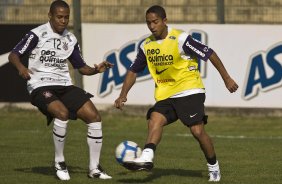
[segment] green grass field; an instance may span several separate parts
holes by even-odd
[[[123,112],[117,113],[110,113],[102,112],[103,122],[103,146],[101,158],[101,164],[108,173],[113,176],[113,180],[102,181],[97,179],[93,180],[87,178],[88,166],[88,149],[86,141],[86,126],[80,121],[71,121],[69,125],[65,149],[65,155],[71,177],[70,184],[111,183],[151,183],[168,184],[172,183],[201,184],[207,183],[207,168],[205,159],[196,141],[191,136],[187,128],[179,122],[170,125],[165,128],[162,141],[157,150],[154,162],[156,167],[150,172],[132,172],[125,169],[117,163],[114,157],[115,148],[122,140],[131,140],[137,142],[142,148],[147,134],[147,125],[143,115],[129,115]],[[257,117],[219,116],[211,115],[206,130],[213,139],[221,168],[222,178],[220,183],[229,184],[282,184],[282,120],[278,117]],[[52,126],[47,127],[45,117],[37,111],[29,110],[21,110],[13,108],[2,108],[0,112],[0,184],[40,184],[63,183],[55,178],[53,167],[53,155]]]

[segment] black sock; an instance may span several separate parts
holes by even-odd
[[[149,148],[153,150],[155,153],[156,147],[157,146],[153,143],[149,143],[145,145],[144,148],[144,149]]]
[[[217,156],[212,156],[214,157],[208,158],[206,156],[206,159],[208,163],[208,164],[212,165],[216,164],[216,160],[217,162],[216,157]]]

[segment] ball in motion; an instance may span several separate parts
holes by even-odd
[[[116,148],[115,153],[116,160],[122,165],[125,163],[123,162],[130,162],[137,158],[138,157],[140,157],[142,151],[138,144],[132,141],[127,141],[129,140],[121,142]]]

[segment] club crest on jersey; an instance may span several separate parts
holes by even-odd
[[[68,35],[66,36],[69,42],[73,42],[72,41],[70,37],[70,35]]]
[[[65,51],[69,50],[68,49],[68,43],[64,42],[63,41],[63,46],[62,46]]]
[[[52,97],[52,93],[49,91],[45,91],[44,90],[43,95],[45,98],[49,98]]]

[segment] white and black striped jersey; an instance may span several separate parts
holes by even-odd
[[[64,86],[68,86],[73,85],[70,75],[67,60],[68,59],[74,68],[77,69],[86,65],[84,60],[81,55],[79,45],[75,36],[70,32],[66,29],[61,35],[54,32],[51,27],[50,22],[47,23],[33,29],[28,33],[25,36],[16,46],[12,51],[21,57],[26,54],[29,54],[29,58],[28,67],[34,74],[30,74],[31,79],[27,81],[27,88],[30,94],[34,89],[39,87],[46,86],[51,86],[55,85]]]

